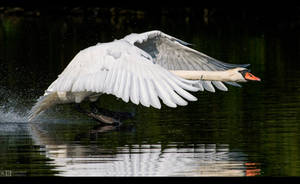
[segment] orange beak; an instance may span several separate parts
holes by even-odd
[[[249,72],[246,72],[244,78],[248,80],[255,81],[261,81],[261,79],[255,76]]]

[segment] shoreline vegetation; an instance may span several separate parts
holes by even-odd
[[[34,16],[32,17],[41,16],[73,16],[96,17],[103,18],[109,16],[128,16],[140,18],[143,18],[147,15],[151,15],[153,18],[167,16],[172,18],[183,19],[187,22],[190,20],[196,19],[205,24],[208,24],[213,22],[230,21],[240,21],[242,20],[248,23],[280,24],[284,22],[287,22],[300,25],[300,6],[290,7],[284,7],[280,8],[276,7],[267,9],[263,7],[261,8],[243,8],[227,7],[223,8],[201,7],[194,8],[190,7],[182,8],[171,8],[159,7],[155,8],[149,7],[134,8],[124,7],[126,8],[118,7],[111,7],[77,6],[46,6],[42,7],[28,6],[0,6],[0,16],[23,16],[27,17]]]

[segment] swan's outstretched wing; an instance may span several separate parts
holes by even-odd
[[[142,50],[134,46],[123,40],[118,40],[110,43],[99,44],[88,48],[78,53],[66,68],[59,76],[57,80],[52,83],[46,91],[65,91],[76,92],[87,91],[101,93],[112,94],[126,102],[130,101],[136,104],[142,103],[141,104],[148,107],[152,106],[156,108],[161,108],[159,97],[168,107],[175,107],[178,105],[187,105],[187,102],[182,98],[184,98],[190,101],[196,101],[197,99],[185,90],[194,91],[198,91],[199,89],[191,85],[196,82],[183,79],[181,79],[159,65],[153,63],[151,56]]]
[[[202,53],[188,47],[186,47],[190,44],[176,38],[168,35],[160,31],[150,31],[145,33],[137,34],[133,33],[125,37],[124,39],[145,51],[150,54],[154,61],[156,63],[169,70],[190,70],[213,71],[219,71],[226,70],[238,67],[248,67],[250,64],[231,64],[222,62],[215,59]],[[227,87],[223,83],[219,81],[200,81],[197,85],[201,90],[207,89],[206,90],[214,92],[214,88],[212,84],[219,89],[226,91]],[[230,82],[229,85],[241,86],[234,82]]]

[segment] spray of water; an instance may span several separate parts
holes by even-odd
[[[29,111],[29,107],[30,103],[28,102],[32,99],[25,99],[21,98],[26,96],[27,95],[17,94],[5,88],[1,87],[0,90],[0,94],[1,98],[0,103],[0,122],[27,122],[27,115]]]
[[[39,94],[37,94],[32,90],[13,90],[5,88],[0,86],[0,123],[14,122],[15,123],[28,123],[29,113],[32,107],[36,102],[39,97]],[[58,123],[71,122],[75,121],[77,122],[90,120],[86,116],[79,113],[74,113],[74,109],[70,106],[66,105],[56,105],[56,106],[48,109],[32,121],[41,123],[46,122]]]

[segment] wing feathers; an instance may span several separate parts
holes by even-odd
[[[207,55],[190,48],[188,43],[166,34],[160,31],[150,31],[145,33],[137,34],[132,34],[125,37],[124,39],[138,47],[148,53],[153,57],[154,62],[169,70],[194,70],[215,71],[219,71],[226,70],[238,67],[243,67],[245,68],[249,66],[249,64],[233,64],[222,62]],[[226,91],[227,89],[225,85],[220,83],[209,81],[211,82],[206,82],[200,83],[194,86],[200,86],[200,90],[203,89],[207,89],[210,91],[214,91],[213,85],[219,89]],[[236,83],[226,83],[235,86],[241,86]]]
[[[150,105],[149,95],[146,88],[145,83],[145,82],[144,78],[138,78],[139,86],[140,101],[143,106],[149,107]]]
[[[170,107],[174,107],[187,105],[187,100],[192,101],[198,100],[186,90],[193,91],[198,91],[199,89],[192,86],[196,82],[183,79],[173,74],[159,65],[153,63],[152,58],[142,50],[129,44],[123,40],[118,40],[110,43],[97,45],[93,47],[88,48],[84,51],[80,52],[70,63],[57,80],[52,83],[48,89],[51,87],[51,91],[70,91],[75,92],[86,91],[100,93],[112,94],[126,102],[130,101],[133,103],[138,105],[140,103],[144,106],[148,107],[161,108],[161,103],[159,99],[161,99],[163,103]],[[119,54],[115,57],[108,55],[107,49]],[[111,48],[114,44],[116,44],[113,51]],[[183,65],[187,63],[187,61],[183,60]]]
[[[160,98],[163,102],[165,104],[170,107],[174,107],[173,108],[177,107],[176,105],[171,99],[165,88],[163,88],[160,82],[155,82],[152,80],[153,83],[158,94]]]
[[[155,90],[154,86],[152,82],[152,80],[146,80],[146,82],[145,80],[148,92],[151,105],[152,106],[155,108],[161,109],[159,108],[161,108],[161,104],[158,98],[157,92]]]
[[[215,90],[212,84],[211,85],[211,81],[199,81],[201,82],[204,89],[211,92],[215,92]]]
[[[114,74],[114,70],[111,69],[108,73],[104,82],[104,83],[103,87],[104,85],[103,92],[109,94],[110,94],[109,90],[109,86],[112,80],[113,74]]]
[[[118,86],[118,88],[115,93],[118,98],[121,98],[123,96],[125,87],[127,80],[126,82],[127,78],[127,72],[123,70],[122,71],[121,69],[122,73],[120,77],[120,80]]]
[[[228,89],[222,82],[218,81],[212,81],[212,84],[220,90],[224,91],[228,91]]]
[[[120,86],[121,76],[123,72],[123,70],[119,70],[116,75],[116,78],[112,88],[113,88],[112,91],[116,96],[118,90]]]
[[[123,91],[122,96],[121,96],[123,101],[128,102],[129,100],[130,93],[131,83],[130,84],[131,78],[131,73],[127,72],[126,73],[126,78],[125,82],[123,86]]]
[[[138,105],[139,103],[139,95],[138,97],[139,90],[137,84],[138,86],[137,82],[137,78],[133,75],[131,75],[131,79],[130,82],[131,80],[130,96],[130,101],[135,104]]]
[[[187,102],[181,98],[178,94],[174,92],[175,91],[173,90],[178,88],[177,84],[176,84],[172,81],[166,76],[161,76],[164,74],[160,73],[158,74],[160,75],[162,79],[161,82],[164,88],[168,91],[169,95],[176,104],[183,106],[187,105]]]

